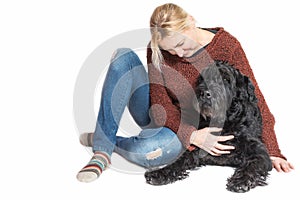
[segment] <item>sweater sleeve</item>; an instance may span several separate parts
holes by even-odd
[[[152,65],[151,56],[151,50],[152,49],[148,48],[147,55],[148,72],[149,76],[150,86],[151,113],[151,114],[156,125],[162,127],[162,126],[166,127],[170,129],[176,133],[183,146],[191,151],[196,147],[190,145],[190,139],[192,132],[196,130],[195,127],[184,122],[181,118],[181,114],[180,107],[174,104],[174,100],[170,96],[164,82],[163,76],[161,71],[160,71]]]
[[[279,157],[286,159],[281,153],[277,140],[275,133],[274,127],[275,125],[275,119],[271,112],[270,112],[269,108],[261,91],[255,78],[245,53],[241,46],[239,42],[237,41],[235,49],[233,53],[233,54],[229,60],[229,63],[233,64],[236,68],[240,70],[243,74],[249,77],[254,85],[255,89],[255,92],[258,99],[258,105],[262,115],[263,126],[262,139],[270,155],[270,156],[274,156]]]

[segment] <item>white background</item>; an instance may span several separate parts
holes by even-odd
[[[110,38],[125,31],[148,27],[150,15],[155,7],[167,1],[142,1],[138,0],[116,1],[73,1],[21,1],[11,0],[0,3],[0,89],[1,94],[0,109],[0,128],[1,132],[0,147],[0,180],[1,186],[0,199],[101,199],[105,198],[124,199],[179,199],[188,198],[231,199],[278,198],[298,199],[299,159],[299,146],[296,137],[299,133],[299,82],[299,38],[300,30],[298,26],[299,11],[296,0],[244,1],[235,0],[183,1],[168,1],[177,3],[195,17],[201,27],[212,27],[221,26],[239,39],[247,55],[260,87],[277,122],[275,130],[282,153],[295,165],[296,170],[288,174],[278,173],[273,170],[269,180],[269,186],[257,188],[246,194],[235,194],[225,190],[226,179],[234,172],[231,168],[213,167],[206,167],[191,173],[191,177],[183,181],[163,187],[155,187],[145,184],[143,175],[123,173],[112,169],[105,171],[97,181],[89,184],[80,183],[76,179],[76,174],[90,159],[90,152],[78,143],[78,133],[73,116],[73,92],[77,76],[85,60],[94,49]]]

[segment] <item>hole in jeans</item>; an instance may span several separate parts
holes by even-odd
[[[146,154],[146,159],[149,160],[153,160],[161,156],[162,156],[162,150],[163,149],[159,148]]]

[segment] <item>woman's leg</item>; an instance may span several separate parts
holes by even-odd
[[[133,113],[140,113],[139,116],[133,115],[134,119],[137,120],[138,124],[145,126],[151,121],[148,114],[149,106],[149,83],[147,74],[144,67],[136,54],[131,49],[118,49],[115,56],[113,58],[111,63],[103,86],[101,102],[95,131],[93,139],[93,152],[98,151],[105,152],[109,155],[111,155],[114,149],[116,142],[116,135],[122,115],[126,106],[132,102],[130,99],[135,98],[134,102],[135,106],[128,106],[132,114],[133,108],[136,112]]]
[[[117,139],[116,138],[116,134],[118,130],[121,117],[127,104],[129,104],[129,111],[135,114],[132,115],[139,125],[144,126],[151,122],[148,114],[149,104],[149,83],[147,74],[144,67],[136,54],[131,49],[122,49],[118,49],[112,59],[104,83],[102,91],[101,100],[95,131],[93,137],[93,149],[94,155],[90,161],[77,175],[78,180],[85,182],[89,182],[95,180],[107,166],[110,161],[110,157],[115,147]],[[132,102],[138,102],[133,106]]]
[[[130,138],[122,137],[117,137],[117,143],[114,151],[126,159],[138,165],[148,168],[156,167],[164,165],[172,162],[182,153],[184,149],[176,134],[171,130],[165,127],[160,127],[162,128],[146,129],[142,130],[138,136],[128,137]]]

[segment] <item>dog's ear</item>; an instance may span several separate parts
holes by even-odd
[[[248,98],[250,102],[257,102],[257,99],[255,93],[255,88],[251,80],[246,76],[244,76],[245,82],[247,82],[247,86]]]
[[[250,79],[246,76],[242,74],[241,74],[238,69],[237,72],[239,74],[236,74],[237,80],[236,84],[237,88],[238,92],[239,90],[239,95],[242,99],[246,99],[250,102],[256,103],[257,101],[257,99],[255,95],[255,88],[253,84]]]

